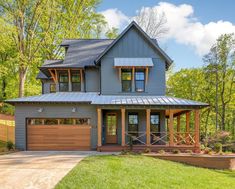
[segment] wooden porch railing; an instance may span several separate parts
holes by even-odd
[[[174,132],[173,135],[173,141],[174,145],[195,145],[195,132]],[[170,136],[169,132],[150,132],[150,145],[170,145]],[[146,145],[146,141],[147,135],[146,137],[146,132],[140,131],[142,132],[125,132],[125,136],[127,136],[129,137],[126,142],[126,145],[130,145],[130,138],[132,139],[133,143],[133,145],[138,145],[143,144],[141,145]]]
[[[130,145],[130,137],[131,138],[133,142],[133,145],[138,144],[138,145],[140,144],[145,145],[146,143],[146,132],[144,131],[135,132],[133,131],[127,131],[129,132],[125,132],[125,137],[126,135],[129,139],[127,139],[126,144],[126,145]]]

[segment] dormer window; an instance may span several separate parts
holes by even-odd
[[[60,73],[59,74],[59,91],[61,92],[65,92],[69,91],[69,84],[68,73],[66,72],[62,72]]]
[[[122,73],[121,77],[122,81],[122,92],[131,92],[132,90],[132,73],[131,69],[122,69]]]
[[[75,72],[75,71],[71,73],[71,79],[72,87],[72,91],[81,91],[81,80],[80,73],[79,72]]]
[[[144,92],[145,90],[145,71],[143,70],[136,70],[135,73],[135,91],[138,92]]]

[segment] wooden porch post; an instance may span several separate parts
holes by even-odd
[[[186,115],[186,136],[185,134],[186,140],[186,144],[189,144],[190,142],[189,138],[190,128],[190,112],[187,112]]]
[[[122,140],[121,145],[124,146],[125,146],[125,108],[122,108],[121,111],[121,123],[122,129],[121,131],[122,135]]]
[[[174,146],[174,130],[173,126],[174,122],[173,115],[173,111],[171,110],[169,110],[169,135],[170,139],[169,144],[170,146]]]
[[[200,130],[199,132],[200,128],[200,113],[198,108],[196,111],[195,109],[195,147],[199,147],[200,145],[200,132],[199,134]]]
[[[101,115],[102,115],[101,112],[102,112],[100,108],[98,108],[97,111],[97,132],[98,138],[97,145],[98,147],[102,146],[102,129],[101,118],[102,120]]]
[[[180,121],[181,117],[179,114],[177,117],[177,141],[181,140],[180,139],[180,134],[181,136],[180,129]]]
[[[146,109],[146,143],[148,147],[151,143],[150,138],[150,116],[151,110],[150,109]]]

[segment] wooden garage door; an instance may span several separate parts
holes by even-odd
[[[90,142],[91,138],[91,126],[87,125],[28,125],[27,128],[27,150],[90,150],[91,148]]]

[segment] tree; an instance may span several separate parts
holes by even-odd
[[[140,12],[138,14],[134,19],[142,28],[151,38],[155,38],[156,39],[161,37],[165,35],[168,31],[168,29],[166,25],[167,21],[166,17],[164,12],[160,12],[155,8],[148,8],[144,7],[146,8],[142,8]]]
[[[235,84],[235,39],[233,34],[225,34],[220,36],[217,40],[216,44],[212,47],[209,53],[204,57],[204,61],[206,65],[204,70],[208,81],[215,89],[215,102],[214,106],[216,114],[216,128],[220,127],[221,130],[225,130],[227,113],[226,113],[230,103],[232,101],[235,90],[234,88]],[[218,127],[218,120],[220,117],[220,124]]]
[[[73,37],[88,38],[96,34],[96,25],[99,25],[105,22],[102,15],[96,13],[95,8],[99,1],[97,0],[83,0],[79,1],[69,0],[66,1],[62,0],[2,0],[0,3],[1,17],[14,28],[11,34],[16,49],[17,59],[17,67],[19,78],[19,98],[25,95],[25,84],[28,75],[35,75],[35,69],[42,63],[45,58],[53,58],[62,54],[58,46],[62,39],[66,37],[73,38]]]
[[[118,29],[113,27],[112,28],[108,30],[105,34],[106,37],[110,39],[115,39],[118,35]]]

